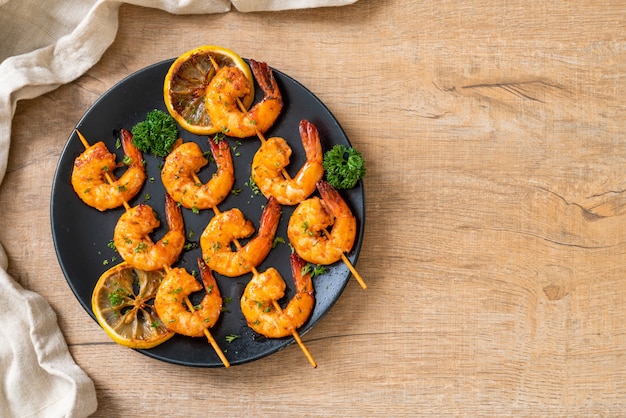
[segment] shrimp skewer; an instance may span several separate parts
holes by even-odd
[[[260,77],[257,77],[257,73],[255,71],[255,77],[263,89],[266,93],[266,98],[270,91],[277,92],[280,100],[275,103],[279,105],[278,109],[274,106],[272,110],[275,114],[274,121],[278,116],[278,114],[282,108],[282,97],[280,93],[271,71],[268,71],[269,73],[268,83],[262,83]],[[316,369],[317,365],[309,351],[304,344],[296,330],[293,330],[292,335],[298,344],[312,366]],[[235,101],[241,112],[245,113],[245,108],[242,103],[239,96],[235,97]],[[255,125],[254,130],[263,144],[265,139],[259,127]],[[276,300],[272,302],[277,312],[281,312],[282,311]],[[233,242],[238,249],[242,248],[237,238],[234,238]],[[256,62],[251,60],[253,73],[258,66]],[[215,60],[211,59],[213,65],[218,72],[220,69]],[[255,276],[258,276],[259,274],[254,265],[251,270]],[[282,171],[285,178],[288,180],[289,176],[284,169]],[[217,216],[221,212],[215,207],[214,207]],[[263,63],[264,68],[268,66]],[[271,89],[267,86],[271,84]],[[246,136],[251,136],[251,134]]]
[[[219,317],[222,306],[222,298],[215,279],[213,275],[201,258],[198,258],[198,264],[201,274],[203,284],[201,284],[183,268],[170,268],[166,275],[158,288],[154,303],[155,308],[159,316],[167,328],[177,333],[192,337],[199,337],[204,335],[206,329],[213,327]],[[187,308],[188,296],[203,289],[204,289],[205,295],[200,304]]]
[[[182,231],[183,241],[184,246],[184,229],[182,215],[179,208],[176,207],[175,203],[166,193],[166,215],[168,224],[171,230],[178,230]],[[207,339],[226,368],[230,367],[230,364],[224,355],[220,347],[210,333],[208,329],[204,329],[204,333]],[[89,147],[89,143],[81,133],[77,129],[76,131],[80,140],[87,149]],[[123,204],[126,210],[125,214],[132,210],[127,201],[123,201]],[[104,174],[109,183],[113,183],[114,181],[108,172]],[[188,297],[185,297],[185,302],[190,309],[194,308]],[[163,267],[168,273],[170,271],[170,264],[164,264]],[[145,235],[144,239],[150,244],[149,236]],[[182,246],[176,257],[176,259],[182,250]]]
[[[249,81],[239,68],[227,66],[220,68],[214,63],[217,72],[208,85],[205,98],[205,107],[214,126],[219,127],[226,135],[242,138],[250,137],[258,133],[264,133],[272,126],[280,114],[283,105],[282,96],[272,72],[267,64],[250,60],[250,66],[255,78],[264,93],[263,99],[247,111],[238,109],[239,99],[249,93],[250,89]]]
[[[211,151],[217,166],[217,171],[208,182],[203,184],[196,175],[208,162],[199,146],[194,142],[181,143],[167,157],[161,172],[162,181],[167,191],[174,199],[186,208],[196,210],[208,209],[216,206],[224,200],[230,192],[235,180],[232,156],[228,144],[225,140],[209,140]]]
[[[289,239],[295,250],[306,261],[316,264],[331,264],[341,259],[349,268],[364,289],[367,287],[344,254],[352,249],[356,235],[356,220],[347,204],[341,197],[338,191],[324,181],[320,181],[317,185],[321,198],[313,197],[301,202],[291,215],[287,231]],[[325,229],[329,226],[333,226],[330,233]]]
[[[110,153],[102,140],[90,146],[80,132],[76,131],[85,148],[84,152],[76,158],[71,178],[71,183],[78,197],[88,205],[102,211],[119,207],[134,197],[140,190],[145,182],[146,176],[141,152],[132,143],[132,135],[129,131],[121,129],[122,145],[126,156],[125,161],[129,161],[127,170],[118,180],[114,179],[113,172],[117,166],[115,154]]]
[[[251,221],[245,219],[243,214],[237,207],[224,212],[216,211],[216,215],[210,221],[201,236],[200,241],[204,260],[212,270],[229,277],[235,277],[249,272],[263,261],[269,253],[271,249],[280,218],[281,207],[275,199],[271,197],[263,211],[257,235],[244,246],[238,245],[236,251],[231,250],[231,244],[241,238],[246,238],[252,235],[255,229]]]
[[[254,276],[245,289],[240,302],[242,311],[247,321],[248,326],[256,332],[270,338],[281,338],[291,334],[305,323],[312,311],[315,301],[313,294],[313,285],[310,274],[302,274],[306,262],[296,254],[291,254],[290,259],[292,274],[296,290],[296,293],[284,310],[277,310],[273,304],[284,296],[286,286],[284,281],[276,269],[270,268],[264,272]]]
[[[124,260],[141,270],[150,271],[158,270],[165,266],[170,266],[178,259],[183,249],[185,238],[184,226],[181,209],[169,195],[165,193],[165,207],[166,219],[169,231],[157,242],[153,243],[149,236],[160,224],[155,212],[149,205],[141,203],[122,214],[115,227],[113,240],[117,250]]]
[[[295,250],[302,258],[311,263],[328,265],[338,261],[343,253],[350,251],[354,243],[356,234],[356,219],[345,202],[336,190],[326,182],[318,182],[318,189],[322,198],[313,197],[299,204],[291,216],[288,226],[288,236]],[[327,237],[322,231],[329,226],[333,228]]]
[[[315,126],[306,120],[302,120],[299,125],[299,131],[307,160],[293,179],[283,173],[285,168],[289,163],[292,150],[284,139],[279,137],[272,137],[264,141],[254,156],[251,171],[252,178],[262,192],[266,197],[275,196],[282,205],[294,205],[300,203],[315,191],[317,182],[321,180],[324,174],[323,159],[323,152],[318,132]]]

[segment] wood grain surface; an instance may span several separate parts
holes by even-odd
[[[362,0],[350,6],[285,12],[184,16],[130,6],[121,7],[118,37],[97,65],[77,80],[37,99],[19,102],[14,122],[9,166],[0,190],[2,213],[0,237],[10,259],[9,271],[23,286],[44,295],[54,308],[73,357],[95,382],[99,404],[96,417],[158,416],[623,416],[626,410],[626,51],[626,6],[622,0],[583,0],[564,2],[491,0],[389,1]],[[80,117],[97,98],[118,81],[137,70],[203,44],[221,45],[276,67],[304,84],[332,110],[352,142],[367,158],[365,238],[357,268],[369,287],[364,291],[352,280],[334,308],[303,340],[320,366],[313,370],[295,344],[261,361],[228,369],[197,369],[162,363],[113,343],[77,303],[57,263],[50,230],[49,207],[52,178],[61,150]]]

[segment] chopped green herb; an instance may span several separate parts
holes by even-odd
[[[326,267],[323,265],[314,265],[310,263],[307,263],[302,269],[302,275],[305,275],[310,273],[312,279],[318,276],[326,273]]]
[[[167,113],[156,109],[149,112],[145,120],[136,124],[131,131],[133,135],[133,144],[142,151],[151,153],[160,157],[165,157],[171,152],[173,145],[178,138],[178,129],[175,121],[173,117]]]
[[[108,294],[108,298],[112,306],[118,306],[123,303],[126,298],[127,297],[131,295],[124,289],[120,287],[118,287],[115,291]]]
[[[272,248],[274,248],[279,244],[285,244],[286,242],[284,238],[279,236],[276,236],[274,239],[272,244]]]

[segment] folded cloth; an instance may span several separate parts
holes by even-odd
[[[6,173],[11,133],[11,122],[18,100],[37,97],[77,78],[95,64],[114,40],[118,26],[118,9],[124,3],[155,8],[177,14],[197,14],[222,13],[230,10],[232,2],[225,0],[0,0],[0,132],[0,183]],[[43,297],[24,288],[7,273],[8,260],[0,244],[0,375],[0,417],[81,417],[90,415],[98,409],[94,383],[71,357],[65,340],[58,326],[55,313]],[[238,11],[279,10],[348,4],[357,0],[232,0]]]
[[[267,11],[279,11],[284,10],[312,8],[348,5],[356,2],[358,0],[231,0],[233,5],[237,8],[238,11],[244,12]]]

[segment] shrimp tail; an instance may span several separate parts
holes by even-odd
[[[211,152],[216,163],[219,167],[220,164],[230,166],[227,168],[232,169],[232,158],[230,152],[229,146],[227,141],[222,139],[217,140],[215,139],[209,139],[209,144]]]
[[[306,293],[313,296],[313,287],[311,278],[310,273],[303,274],[303,270],[306,265],[306,261],[300,257],[297,253],[293,252],[290,256],[290,260],[293,280],[296,288],[296,292],[300,294]]]
[[[217,293],[219,297],[219,289],[215,278],[211,270],[202,258],[203,257],[198,257],[197,261],[205,291],[208,293]]]
[[[184,222],[182,214],[182,210],[175,200],[167,193],[165,193],[165,207],[166,219],[168,226],[169,230],[184,231]]]
[[[139,167],[143,162],[143,157],[141,151],[132,143],[133,136],[131,132],[125,129],[120,129],[122,146],[125,155],[131,159],[130,167]]]
[[[259,235],[263,236],[272,237],[274,236],[277,230],[280,219],[281,211],[281,207],[279,203],[276,198],[273,196],[269,198],[261,217],[259,229]]]
[[[299,131],[304,149],[308,160],[313,161],[322,160],[323,158],[322,149],[318,131],[314,124],[304,119],[300,121],[299,127]]]
[[[339,192],[326,181],[322,180],[317,183],[317,188],[322,198],[324,203],[331,213],[336,217],[351,217],[352,214],[348,206],[341,196]]]
[[[264,91],[265,95],[264,100],[270,98],[279,100],[282,105],[282,97],[276,81],[270,68],[267,63],[255,61],[251,59],[250,62],[250,66],[254,76],[262,90]]]

